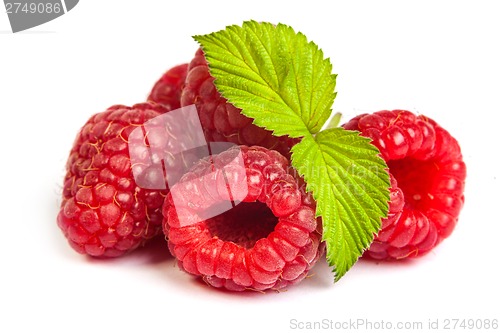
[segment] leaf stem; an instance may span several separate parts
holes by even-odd
[[[327,121],[323,127],[322,130],[326,130],[332,128],[339,127],[339,124],[342,117],[342,115],[339,111],[332,116]]]

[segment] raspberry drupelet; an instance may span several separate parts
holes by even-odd
[[[159,80],[155,84],[149,94],[147,100],[161,104],[173,110],[181,107],[180,102],[181,95],[187,73],[188,63],[179,65],[173,67],[163,74]]]

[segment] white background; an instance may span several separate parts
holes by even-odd
[[[317,321],[325,319],[341,322],[364,319],[374,322],[422,321],[426,329],[429,320],[453,318],[500,319],[498,257],[499,221],[499,149],[500,73],[498,41],[500,22],[494,1],[349,1],[344,2],[296,1],[99,1],[83,0],[69,13],[51,22],[22,33],[12,34],[3,7],[0,19],[0,332],[181,332],[280,332],[295,331],[289,321]],[[212,32],[248,19],[285,23],[304,33],[319,45],[332,60],[337,78],[338,96],[333,108],[348,117],[362,112],[399,108],[408,109],[434,118],[460,141],[468,170],[465,206],[453,235],[424,258],[397,264],[360,262],[336,285],[323,258],[314,269],[312,277],[285,292],[229,294],[212,289],[179,271],[162,243],[116,260],[93,260],[72,252],[56,225],[65,160],[77,131],[91,115],[117,103],[130,104],[143,101],[155,80],[168,68],[191,59],[198,45],[189,36]]]

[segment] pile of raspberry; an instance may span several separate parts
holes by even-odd
[[[218,93],[201,48],[190,63],[174,67],[163,74],[153,87],[146,101],[132,106],[116,105],[92,116],[78,132],[67,161],[60,211],[56,221],[72,248],[79,253],[97,257],[115,257],[123,255],[158,237],[168,240],[168,248],[182,270],[201,279],[211,286],[233,291],[283,289],[304,279],[324,252],[321,223],[315,216],[315,201],[305,190],[304,182],[290,166],[290,149],[298,141],[285,137],[275,137],[268,131],[258,127]],[[360,115],[343,125],[344,129],[361,131],[361,135],[371,138],[389,167],[391,189],[388,216],[382,220],[382,228],[363,257],[378,260],[397,260],[424,255],[450,235],[454,228],[464,201],[463,195],[466,170],[458,143],[449,133],[430,118],[402,110],[392,110]],[[154,143],[166,146],[181,145],[176,131],[159,128],[162,122],[151,121],[174,110],[196,105],[196,110],[207,147],[220,142],[232,143],[227,150],[197,158],[187,158],[188,154],[179,154],[163,161],[163,168],[149,168],[147,163],[161,158],[148,151]],[[143,127],[149,124],[143,135],[143,145],[133,148],[140,161],[131,158],[134,130]],[[158,181],[166,186],[144,186],[150,181]],[[171,179],[176,172],[178,178],[174,184]],[[178,124],[177,132],[185,130]],[[156,129],[163,135],[154,135]]]

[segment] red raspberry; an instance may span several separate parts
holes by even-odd
[[[152,101],[160,104],[164,104],[171,109],[175,109],[180,108],[180,100],[187,73],[188,64],[181,64],[170,69],[162,75],[162,76],[155,84],[148,97],[148,101]]]
[[[211,286],[237,291],[249,289],[258,290],[274,289],[278,290],[301,281],[320,256],[324,247],[321,241],[320,227],[315,217],[314,202],[300,190],[298,180],[287,172],[288,161],[277,152],[260,147],[241,146],[232,148],[209,159],[202,160],[175,185],[167,197],[163,209],[163,229],[168,238],[170,251],[177,258],[181,268],[191,274],[202,277]],[[240,163],[235,162],[237,155],[241,156]],[[218,209],[212,213],[209,209]]]
[[[67,173],[64,180],[62,205],[57,218],[58,224],[72,247],[79,253],[100,257],[116,257],[137,247],[160,232],[162,220],[161,208],[167,191],[149,190],[138,187],[132,175],[128,139],[133,130],[147,121],[170,110],[164,106],[157,104],[143,103],[131,107],[116,105],[91,117],[77,135],[66,165]]]
[[[213,82],[214,78],[210,75],[208,65],[202,50],[198,49],[194,58],[189,65],[185,86],[182,92],[181,101],[181,105],[184,106],[195,104],[197,108],[207,141],[212,142],[232,142],[238,145],[257,145],[278,151],[288,157],[290,153],[290,149],[297,140],[291,139],[287,137],[274,137],[271,132],[263,129],[253,124],[251,119],[241,114],[241,110],[235,107],[219,94]]]
[[[466,169],[458,142],[444,129],[431,119],[421,115],[417,116],[408,111],[395,110],[393,111],[380,111],[373,114],[365,114],[355,117],[342,127],[348,129],[361,131],[362,135],[372,139],[373,144],[377,146],[388,165],[391,176],[391,198],[388,217],[382,221],[382,229],[364,255],[376,259],[397,259],[420,256],[428,252],[450,235],[456,225],[459,214],[464,202],[464,189]]]

